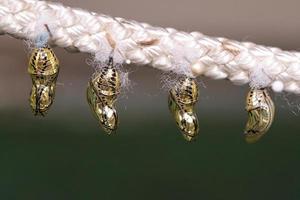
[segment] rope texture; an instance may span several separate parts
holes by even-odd
[[[113,48],[115,62],[120,63],[124,62],[142,65],[149,65],[164,71],[170,71],[192,77],[203,75],[215,79],[222,79],[226,78],[238,85],[249,83],[253,87],[270,87],[277,92],[285,91],[300,94],[300,53],[287,51],[272,47],[267,47],[248,42],[240,42],[223,38],[215,38],[204,35],[198,32],[187,33],[168,28],[153,27],[148,24],[98,14],[80,9],[67,7],[59,3],[33,0],[0,0],[0,34],[8,34],[18,39],[35,40],[43,32],[47,31],[43,25],[47,24],[51,32],[49,43],[61,47],[73,52],[79,51],[93,54],[98,60],[103,61],[107,59]]]

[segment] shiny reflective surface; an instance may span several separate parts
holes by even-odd
[[[175,120],[177,125],[181,131],[184,137],[188,141],[193,141],[198,134],[199,129],[198,120],[196,113],[194,109],[194,106],[198,99],[198,88],[195,80],[187,77],[182,77],[169,92],[168,105],[169,103],[169,109]]]
[[[94,73],[88,85],[87,92],[87,99],[91,109],[95,116],[106,133],[110,135],[116,131],[118,124],[118,117],[117,112],[114,106],[118,94],[120,90],[120,85],[121,87],[119,73],[113,64],[113,60],[110,59],[108,64],[99,70]]]
[[[30,101],[30,105],[35,115],[40,115],[44,116],[47,112],[54,101],[56,82],[59,71],[59,62],[51,48],[47,47],[42,48],[35,48],[32,53],[31,56],[28,67],[28,72],[31,76],[32,82],[32,87],[29,100]]]
[[[245,144],[241,133],[246,123],[245,106],[245,94],[249,91],[247,86],[241,87],[233,86],[229,81],[204,79],[207,89],[201,88],[201,103],[196,106],[201,122],[201,138],[190,144],[183,140],[171,118],[166,105],[167,93],[161,89],[160,72],[149,67],[140,67],[129,77],[136,84],[126,98],[121,98],[117,113],[122,120],[122,125],[118,127],[119,137],[107,137],[101,134],[85,100],[86,96],[85,91],[92,69],[86,66],[86,54],[71,54],[60,48],[56,48],[55,52],[65,67],[61,67],[59,80],[64,86],[57,85],[55,103],[45,121],[32,117],[27,102],[30,81],[23,68],[26,58],[22,42],[2,35],[0,45],[1,66],[0,71],[0,128],[0,163],[0,197],[4,200],[64,200],[68,199],[75,200],[101,199],[106,200],[131,200],[135,199],[150,200],[186,199],[193,200],[255,200],[298,200],[300,196],[299,184],[300,176],[300,129],[299,116],[294,115],[281,97],[275,99],[277,123],[273,124],[270,134],[264,135],[263,139],[252,145]],[[169,26],[188,31],[199,30],[209,35],[224,36],[295,50],[300,46],[299,8],[300,2],[295,0],[281,1],[268,0],[238,1],[234,0],[218,1],[185,1],[175,0],[131,1],[59,0],[68,5],[121,17],[133,19],[165,27]],[[300,99],[296,95],[291,98]]]
[[[246,103],[246,110],[248,113],[248,119],[245,130],[245,134],[246,140],[248,143],[252,143],[257,141],[268,131],[272,124],[274,117],[275,111],[275,107],[273,102],[269,94],[268,93],[267,89],[258,89],[253,88],[249,92],[247,96]]]

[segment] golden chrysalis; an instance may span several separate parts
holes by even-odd
[[[113,59],[111,57],[108,63],[98,71],[95,72],[89,82],[87,90],[87,99],[91,109],[95,116],[106,133],[110,135],[116,131],[118,124],[118,117],[117,112],[114,106],[114,104],[120,91],[121,84],[120,80],[120,76],[118,71],[113,63]]]
[[[29,100],[30,101],[30,105],[35,115],[40,115],[44,116],[47,112],[54,101],[56,82],[59,71],[59,62],[57,58],[51,48],[46,45],[44,47],[36,48],[32,52],[28,67],[28,72],[31,76],[33,86],[32,87]]]
[[[169,109],[175,120],[177,125],[181,131],[184,137],[187,141],[191,141],[195,139],[198,134],[199,130],[198,119],[194,109],[194,105],[195,105],[198,99],[198,87],[196,82],[194,79],[186,77],[182,77],[169,92],[169,96],[168,101],[169,105]]]
[[[273,102],[269,94],[268,93],[267,89],[262,89],[252,88],[249,92],[246,99],[246,110],[248,113],[248,120],[246,125],[245,132],[246,141],[249,143],[253,143],[257,141],[268,131],[272,124],[274,117],[275,111],[275,107]]]

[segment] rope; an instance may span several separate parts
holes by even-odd
[[[190,77],[197,77],[203,75],[215,79],[227,79],[238,85],[249,83],[251,87],[270,87],[277,92],[285,91],[300,94],[300,53],[287,51],[272,47],[267,47],[248,42],[240,42],[223,38],[215,38],[204,35],[198,32],[187,33],[170,28],[153,27],[148,24],[98,14],[80,9],[67,7],[59,3],[33,0],[0,0],[0,34],[8,34],[19,39],[34,40],[45,31],[45,23],[51,32],[49,43],[66,49],[73,52],[85,52],[95,55],[96,59],[103,61],[107,59],[114,48],[114,59],[116,63],[131,63],[141,65],[150,65],[157,69],[186,75]]]

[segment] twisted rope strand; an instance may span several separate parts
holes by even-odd
[[[118,63],[124,62],[142,65],[151,65],[155,68],[165,71],[172,71],[179,74],[184,74],[191,77],[196,77],[203,75],[215,79],[222,79],[226,78],[238,85],[249,83],[254,87],[270,87],[277,92],[285,91],[300,94],[300,52],[284,51],[278,48],[261,46],[248,42],[240,42],[223,38],[215,38],[204,35],[198,32],[186,33],[170,28],[165,29],[151,26],[147,24],[98,14],[75,8],[66,7],[59,3],[33,0],[0,0],[0,34],[8,34],[18,39],[35,40],[41,33],[46,31],[44,25],[47,24],[52,34],[49,43],[65,48],[70,51],[88,52],[95,55],[98,60],[105,61],[113,49],[115,49],[114,60]]]

